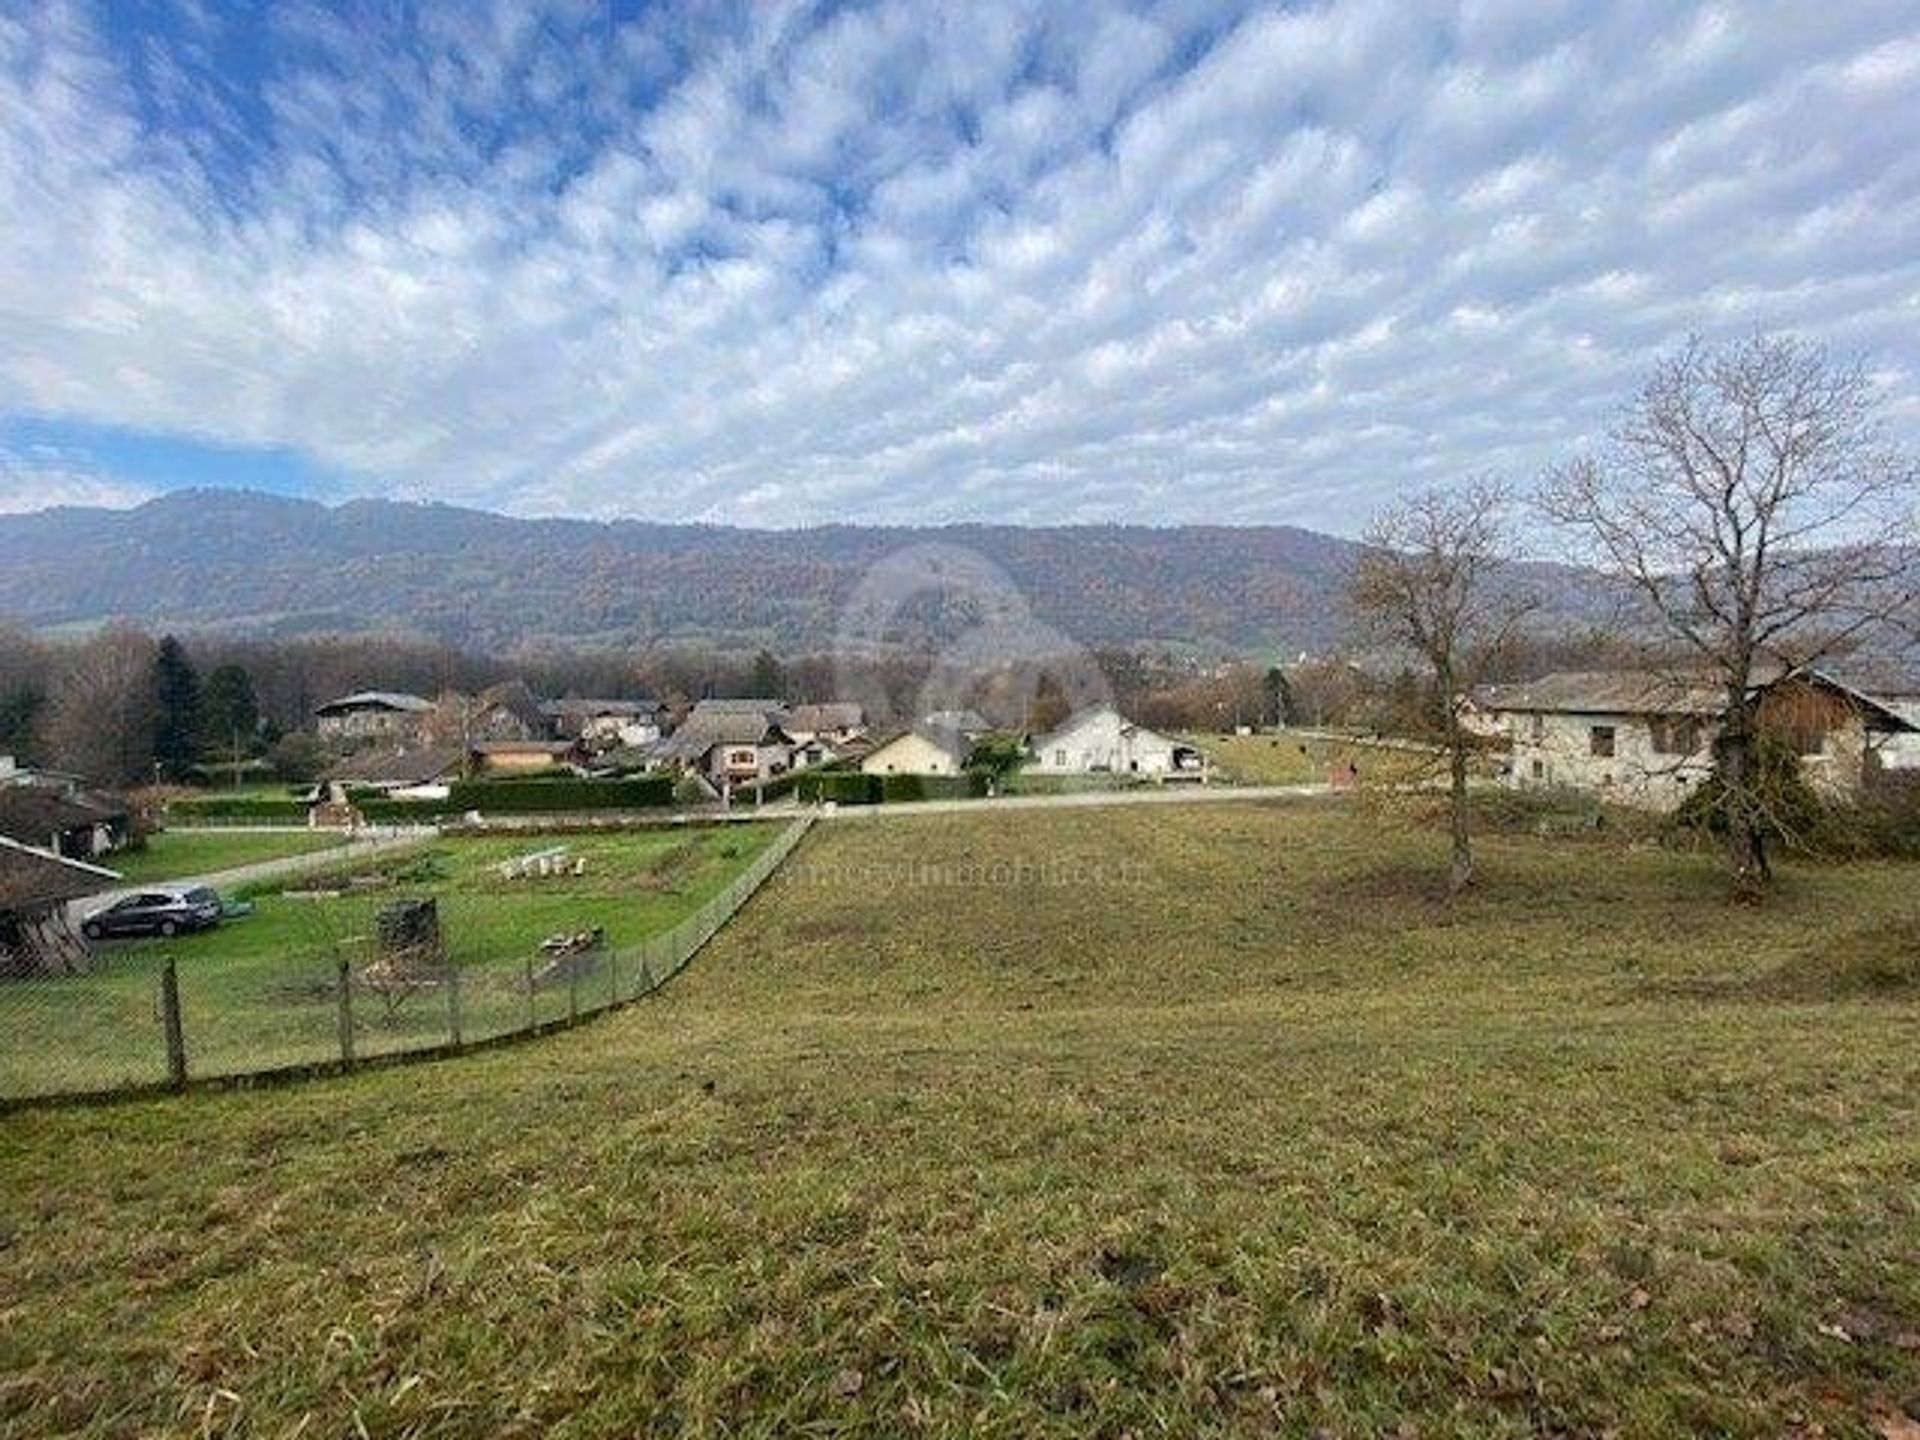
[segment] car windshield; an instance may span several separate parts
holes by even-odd
[[[219,898],[216,891],[208,887],[197,887],[186,892],[183,897],[185,902],[194,905],[203,905],[213,903],[218,903]]]

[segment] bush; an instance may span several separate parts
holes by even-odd
[[[887,802],[908,802],[921,800],[979,798],[986,795],[990,777],[985,772],[951,776],[932,776],[909,774],[892,774],[878,777],[882,782],[881,799]]]
[[[674,788],[671,776],[649,775],[615,780],[598,780],[574,777],[454,782],[444,808],[454,812],[479,811],[483,813],[536,813],[661,807],[672,804]]]
[[[872,775],[860,772],[820,770],[800,773],[795,782],[795,794],[804,802],[830,801],[841,804],[896,803],[935,799],[977,798],[986,795],[990,778],[984,774],[965,774],[953,776],[931,776],[911,774]]]
[[[1755,750],[1758,772],[1753,796],[1742,802],[1730,793],[1716,771],[1694,788],[1674,814],[1675,826],[1698,833],[1725,835],[1731,808],[1737,803],[1755,804],[1760,831],[1767,844],[1780,843],[1793,850],[1809,851],[1821,849],[1821,838],[1830,828],[1820,800],[1804,778],[1799,755],[1792,744],[1781,736],[1763,733],[1758,737]]]
[[[841,804],[877,804],[883,799],[882,777],[857,771],[808,771],[800,774],[796,779],[795,793],[802,802],[831,802]]]

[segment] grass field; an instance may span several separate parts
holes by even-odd
[[[1256,785],[1283,785],[1327,782],[1350,764],[1357,770],[1360,782],[1391,784],[1428,777],[1434,773],[1433,764],[1424,755],[1361,741],[1333,740],[1281,732],[1249,735],[1200,735],[1187,738],[1205,752],[1220,778],[1232,783]]]
[[[934,816],[822,827],[681,979],[648,1003],[528,1046],[291,1089],[13,1115],[0,1122],[0,1429],[9,1434],[776,1435],[1904,1436],[1891,1417],[1920,1397],[1920,935],[1913,866],[1791,868],[1769,909],[1733,908],[1710,861],[1595,841],[1487,841],[1482,889],[1450,907],[1437,897],[1441,841],[1326,807],[1228,806]]]
[[[336,833],[295,831],[276,833],[247,832],[227,833],[210,830],[170,830],[151,835],[142,848],[118,853],[104,861],[131,882],[140,883],[202,875],[274,859],[317,852],[342,844],[344,837]]]
[[[741,826],[589,836],[445,839],[396,855],[351,860],[332,879],[355,879],[354,888],[336,898],[299,896],[329,883],[327,866],[241,888],[256,913],[198,934],[160,940],[109,942],[87,976],[0,984],[0,1096],[107,1088],[164,1078],[165,1052],[155,1004],[161,960],[176,959],[191,1073],[212,1075],[330,1058],[339,1052],[334,980],[338,960],[365,961],[374,910],[396,896],[435,896],[450,958],[463,968],[463,1039],[520,1028],[529,1022],[525,962],[545,936],[603,926],[609,951],[632,945],[679,922],[730,881],[772,837],[773,826]],[[418,1048],[447,1039],[450,1020],[445,992],[420,989],[390,1007],[362,998],[360,1054]],[[500,862],[558,845],[587,867],[582,877],[502,880]],[[535,1019],[556,1019],[572,1002],[562,985],[535,996]]]

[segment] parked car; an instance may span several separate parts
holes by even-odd
[[[223,905],[215,891],[205,886],[173,890],[153,889],[132,894],[87,917],[81,928],[89,939],[158,935],[165,937],[210,928],[220,921]]]

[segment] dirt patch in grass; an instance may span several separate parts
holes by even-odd
[[[1764,976],[1754,987],[1758,995],[1810,1000],[1875,997],[1910,998],[1920,994],[1920,917],[1863,926],[1837,935],[1829,942],[1805,948]]]

